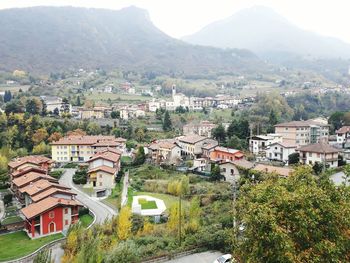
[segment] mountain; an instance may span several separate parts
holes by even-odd
[[[243,48],[251,50],[260,56],[269,59],[274,62],[282,61],[287,59],[291,60],[300,59],[315,59],[320,58],[324,59],[337,58],[350,58],[350,45],[340,40],[334,38],[322,36],[308,31],[303,30],[294,25],[270,8],[259,6],[246,9],[240,11],[228,18],[208,25],[198,32],[192,35],[182,38],[189,43],[224,48]]]
[[[20,69],[37,73],[47,73],[60,71],[69,68],[94,68],[113,69],[117,67],[140,70],[177,71],[188,73],[208,72],[221,70],[236,71],[253,70],[261,67],[262,63],[251,51],[235,49],[223,50],[217,48],[191,45],[179,40],[170,37],[154,26],[145,10],[133,6],[116,11],[101,9],[93,9],[69,7],[37,7],[0,10],[0,70],[9,70]]]

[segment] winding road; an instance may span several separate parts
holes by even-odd
[[[72,178],[75,172],[75,169],[65,169],[64,174],[60,177],[59,183],[66,186],[71,188],[71,191],[77,194],[76,199],[85,206],[87,207],[94,213],[95,217],[93,224],[98,223],[102,223],[106,220],[111,218],[116,215],[117,215],[116,211],[115,211],[103,203],[99,202],[97,198],[93,198],[89,196],[85,193],[78,189],[72,182]],[[60,263],[60,260],[64,253],[64,251],[61,247],[61,242],[51,248],[52,255],[52,260],[56,263]]]
[[[60,177],[59,183],[66,186],[71,188],[73,192],[77,194],[76,199],[77,200],[81,203],[87,207],[95,214],[96,218],[95,224],[96,223],[102,223],[107,219],[109,219],[116,215],[117,215],[116,211],[104,204],[98,201],[98,199],[89,196],[85,193],[80,190],[73,184],[72,179],[73,176],[75,172],[75,169],[65,169],[65,171],[61,178]]]

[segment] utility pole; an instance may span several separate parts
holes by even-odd
[[[181,209],[182,211],[181,206],[181,192],[179,195],[179,244],[181,247],[181,222],[182,224],[181,219]]]

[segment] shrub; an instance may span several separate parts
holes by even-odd
[[[3,199],[5,206],[6,206],[12,202],[13,196],[11,193],[9,193],[5,195]]]
[[[76,184],[86,184],[87,182],[87,170],[85,169],[81,169],[83,170],[77,170],[74,175],[73,178],[73,182]]]
[[[80,211],[77,213],[79,213],[79,217],[83,216],[84,215],[89,214],[89,208],[85,207],[82,208],[78,210]]]
[[[60,170],[51,171],[50,174],[50,176],[55,177],[53,178],[59,179],[62,175],[64,171],[60,169]]]

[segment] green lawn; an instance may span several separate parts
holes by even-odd
[[[166,194],[157,193],[143,192],[135,192],[134,191],[133,196],[142,195],[146,195],[163,200],[165,204],[167,209],[169,209],[174,203],[179,202],[179,198],[178,197]],[[189,206],[189,202],[186,200],[182,200],[182,204],[184,208],[185,207]],[[132,200],[131,199],[130,206],[132,202]]]
[[[84,227],[88,227],[93,221],[94,220],[93,216],[90,215],[90,214],[86,214],[82,216],[79,218],[79,222],[80,221],[82,226]]]
[[[157,205],[155,201],[147,201],[146,199],[141,198],[137,200],[139,201],[137,202],[141,205],[141,209],[157,209]]]
[[[12,216],[5,218],[1,223],[2,225],[6,225],[16,223],[21,222],[24,220],[19,216]]]
[[[0,261],[5,261],[14,259],[22,257],[29,254],[33,252],[42,246],[50,242],[58,239],[64,236],[61,234],[56,234],[37,239],[31,240],[24,231],[17,232],[3,235],[0,236]]]

